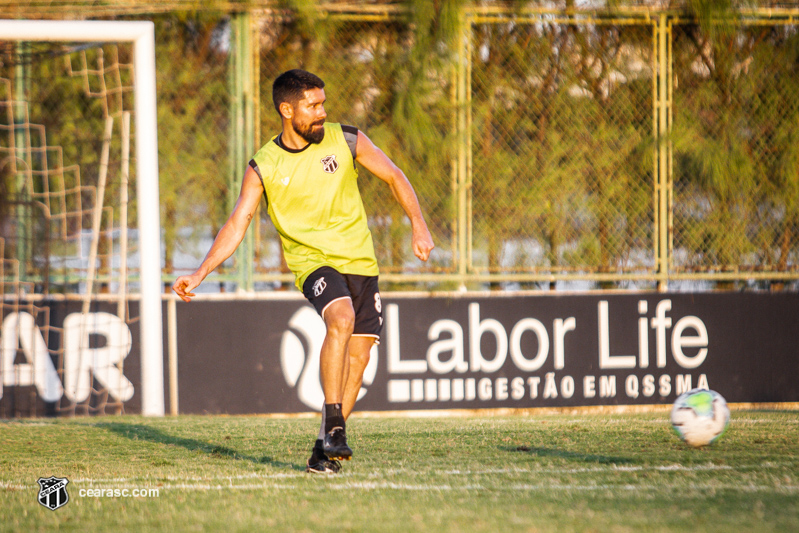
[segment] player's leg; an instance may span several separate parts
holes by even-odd
[[[351,338],[348,348],[349,369],[346,376],[343,394],[342,411],[345,421],[352,411],[361,387],[364,371],[369,361],[371,348],[375,341],[375,337],[355,335]],[[313,473],[336,473],[340,471],[341,465],[339,461],[330,459],[327,455],[324,448],[325,428],[326,423],[325,410],[322,410],[322,420],[319,435],[306,466],[306,471]]]
[[[344,417],[348,418],[353,409],[362,385],[364,371],[369,363],[371,350],[374,344],[379,341],[383,321],[382,316],[382,305],[378,285],[378,278],[374,276],[347,275],[345,276],[352,299],[352,303],[355,314],[355,321],[352,338],[349,343],[348,349],[350,369],[345,383],[342,409]]]
[[[321,350],[320,361],[320,376],[325,399],[323,418],[324,430],[323,445],[325,453],[329,459],[340,460],[349,460],[353,454],[346,441],[346,429],[342,406],[349,367],[348,347],[355,320],[351,299],[342,298],[333,302],[326,308],[323,316],[327,329],[326,337]]]
[[[364,371],[369,363],[371,350],[377,338],[370,336],[355,335],[351,338],[348,349],[349,370],[343,393],[342,412],[346,421],[353,409],[362,385]]]
[[[321,349],[320,360],[320,379],[325,398],[325,404],[341,404],[343,400],[343,394],[350,362],[348,355],[348,349],[354,326],[355,316],[351,299],[347,298],[341,298],[333,302],[325,309],[323,318],[326,325],[326,335]]]
[[[346,442],[345,421],[352,411],[361,387],[364,372],[369,362],[371,349],[379,339],[382,326],[382,309],[377,277],[352,275],[343,275],[328,267],[322,267],[309,276],[303,288],[303,292],[325,321],[327,332],[320,359],[320,376],[326,400],[319,435],[308,463],[308,472],[337,472],[341,466],[336,459],[349,459],[352,453]],[[346,336],[342,331],[350,333],[344,351],[345,360],[336,359],[342,352],[340,343]],[[339,396],[334,396],[337,384],[341,384]],[[330,400],[342,402],[332,404]]]
[[[345,421],[352,411],[361,387],[364,371],[369,362],[371,348],[377,338],[370,336],[360,336],[356,335],[351,338],[348,348],[349,369],[347,373],[343,394],[342,411]],[[319,435],[313,448],[311,457],[308,461],[306,471],[314,473],[338,473],[341,467],[339,461],[329,459],[325,451],[324,446],[326,419],[325,412],[323,408],[321,425]]]
[[[349,459],[352,453],[346,443],[345,422],[341,409],[343,394],[349,368],[348,345],[353,328],[354,316],[351,297],[346,281],[342,275],[330,267],[321,267],[308,276],[303,286],[304,295],[322,317],[326,326],[326,335],[320,354],[320,378],[325,400],[322,411],[323,417],[320,434],[308,463],[308,472],[337,472],[339,467],[337,459]]]

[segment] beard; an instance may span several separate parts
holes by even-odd
[[[324,126],[316,131],[313,126],[324,125],[324,121],[313,122],[305,126],[302,125],[292,120],[292,126],[296,133],[307,142],[310,144],[317,144],[321,143],[325,134]]]

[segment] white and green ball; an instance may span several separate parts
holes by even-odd
[[[725,400],[720,394],[714,391],[705,389],[693,389],[680,395],[675,401],[671,411],[671,423],[674,430],[683,441],[693,447],[701,447],[710,445],[723,434],[729,422],[730,412]]]

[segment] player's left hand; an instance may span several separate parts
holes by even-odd
[[[431,235],[427,227],[413,227],[412,246],[415,255],[423,261],[427,261],[431,252],[435,246]]]

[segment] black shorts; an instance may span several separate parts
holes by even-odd
[[[333,302],[342,298],[350,298],[355,312],[355,321],[353,335],[374,337],[379,341],[383,323],[382,306],[378,286],[378,277],[349,274],[341,274],[332,267],[324,266],[316,270],[307,277],[303,285],[303,294],[323,318],[325,309]]]

